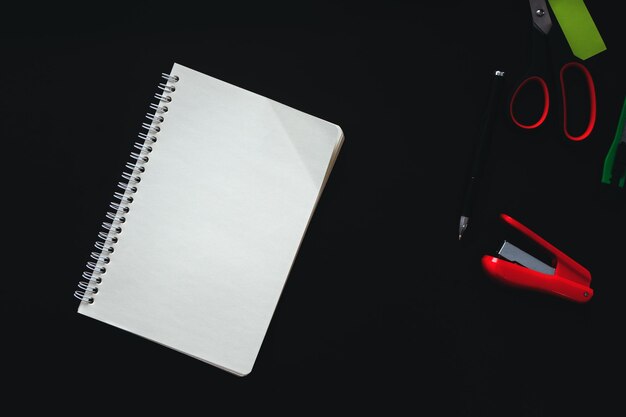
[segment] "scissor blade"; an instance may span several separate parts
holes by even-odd
[[[510,261],[515,262],[530,269],[546,274],[553,275],[555,274],[555,269],[525,252],[509,242],[505,241],[498,253],[502,257]]]
[[[534,26],[543,33],[547,35],[550,31],[552,26],[552,21],[548,9],[547,5],[545,0],[529,0],[532,17]]]

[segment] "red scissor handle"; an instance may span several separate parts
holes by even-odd
[[[586,139],[594,128],[596,120],[596,93],[594,83],[590,73],[584,65],[578,62],[570,62],[562,66],[560,73],[560,81],[562,94],[563,110],[563,129],[567,138],[573,141],[580,141]],[[586,81],[589,94],[590,103],[589,104],[589,115],[588,124],[584,132],[578,136],[574,136],[568,131],[567,122],[567,108],[566,91],[564,83],[564,74],[566,70],[572,68],[576,68],[584,74]]]
[[[539,76],[530,76],[522,81],[515,90],[510,100],[509,111],[512,121],[519,127],[525,129],[534,129],[540,126],[546,119],[548,114],[550,103],[549,93],[546,81]],[[536,122],[528,125],[521,122],[515,117],[514,110],[514,104],[518,94],[527,84],[533,82],[538,83],[542,89],[544,102],[542,114]]]

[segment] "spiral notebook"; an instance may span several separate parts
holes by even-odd
[[[306,229],[343,142],[343,135],[339,126],[175,63],[170,74],[163,74],[163,80],[136,144],[109,212],[75,296],[81,300],[78,312],[135,334],[241,376],[251,371]]]

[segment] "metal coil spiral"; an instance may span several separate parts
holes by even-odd
[[[102,223],[103,231],[99,232],[98,239],[93,246],[98,250],[90,253],[91,260],[85,265],[87,270],[82,273],[82,279],[78,284],[79,289],[74,292],[74,296],[82,302],[90,304],[94,303],[94,297],[99,291],[98,286],[105,282],[106,265],[110,263],[115,250],[114,246],[118,243],[127,216],[131,210],[130,206],[134,200],[133,194],[138,192],[142,174],[146,171],[146,165],[149,161],[149,155],[157,141],[157,136],[161,129],[159,125],[165,122],[165,116],[169,109],[168,105],[173,101],[172,95],[176,90],[175,83],[179,81],[179,76],[162,73],[163,82],[157,87],[162,91],[154,95],[159,103],[151,103],[150,108],[154,113],[147,113],[146,117],[151,122],[142,124],[143,131],[138,134],[140,141],[134,144],[135,151],[130,154],[131,161],[125,165],[126,170],[122,174],[123,181],[118,182],[117,187],[123,190],[114,193],[114,199],[109,206],[113,211],[106,213],[106,221]]]

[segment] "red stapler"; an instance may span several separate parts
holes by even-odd
[[[590,288],[591,276],[590,272],[579,264],[521,223],[506,214],[501,214],[501,219],[542,247],[553,256],[553,264],[549,265],[530,255],[509,242],[505,241],[498,253],[499,257],[485,255],[482,259],[482,266],[489,276],[510,286],[538,291],[558,296],[575,302],[584,303],[590,300],[594,291]]]

